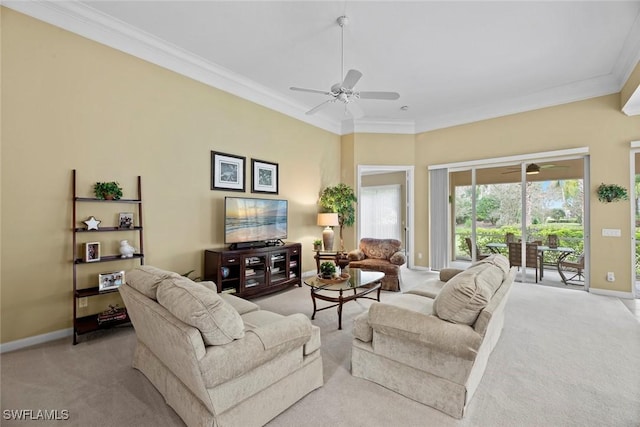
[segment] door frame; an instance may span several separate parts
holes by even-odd
[[[362,176],[366,174],[377,173],[381,173],[405,172],[405,225],[404,229],[405,243],[405,248],[408,268],[413,268],[414,264],[414,206],[415,204],[413,199],[414,191],[414,165],[357,165],[357,180],[356,187],[358,201],[361,195]],[[356,242],[359,242],[362,236],[360,234],[360,226],[356,227]],[[357,218],[361,218],[361,206],[358,202],[357,207]]]
[[[636,273],[635,269],[636,261],[636,244],[637,244],[635,236],[636,227],[635,214],[635,208],[637,201],[637,196],[635,192],[635,185],[636,155],[640,154],[640,141],[632,141],[630,144],[630,181],[629,185],[630,215],[631,245],[630,249],[631,269],[631,293],[633,298],[640,298],[640,290],[636,285]]]

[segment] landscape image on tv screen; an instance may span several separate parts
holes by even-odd
[[[257,242],[262,241],[282,239],[287,238],[287,212],[288,204],[286,200],[261,199],[252,198],[225,197],[225,243]]]

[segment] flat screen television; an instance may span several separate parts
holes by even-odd
[[[288,201],[284,200],[238,197],[225,197],[224,233],[225,243],[235,247],[248,247],[275,243],[287,238],[288,226]]]

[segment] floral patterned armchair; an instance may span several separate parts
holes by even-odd
[[[404,253],[401,249],[402,244],[399,240],[393,239],[386,239],[364,238],[360,240],[359,249],[348,252],[349,267],[358,268],[365,270],[379,271],[385,273],[385,277],[382,280],[382,290],[400,291],[401,285],[401,281],[400,266],[406,263],[406,258]]]

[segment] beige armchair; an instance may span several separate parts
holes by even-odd
[[[359,249],[352,251],[348,253],[349,267],[358,268],[365,270],[379,271],[385,273],[385,277],[382,280],[382,290],[400,291],[401,285],[401,281],[400,266],[406,263],[406,258],[403,251],[401,251],[401,241],[394,239],[386,239],[364,238],[360,240]]]

